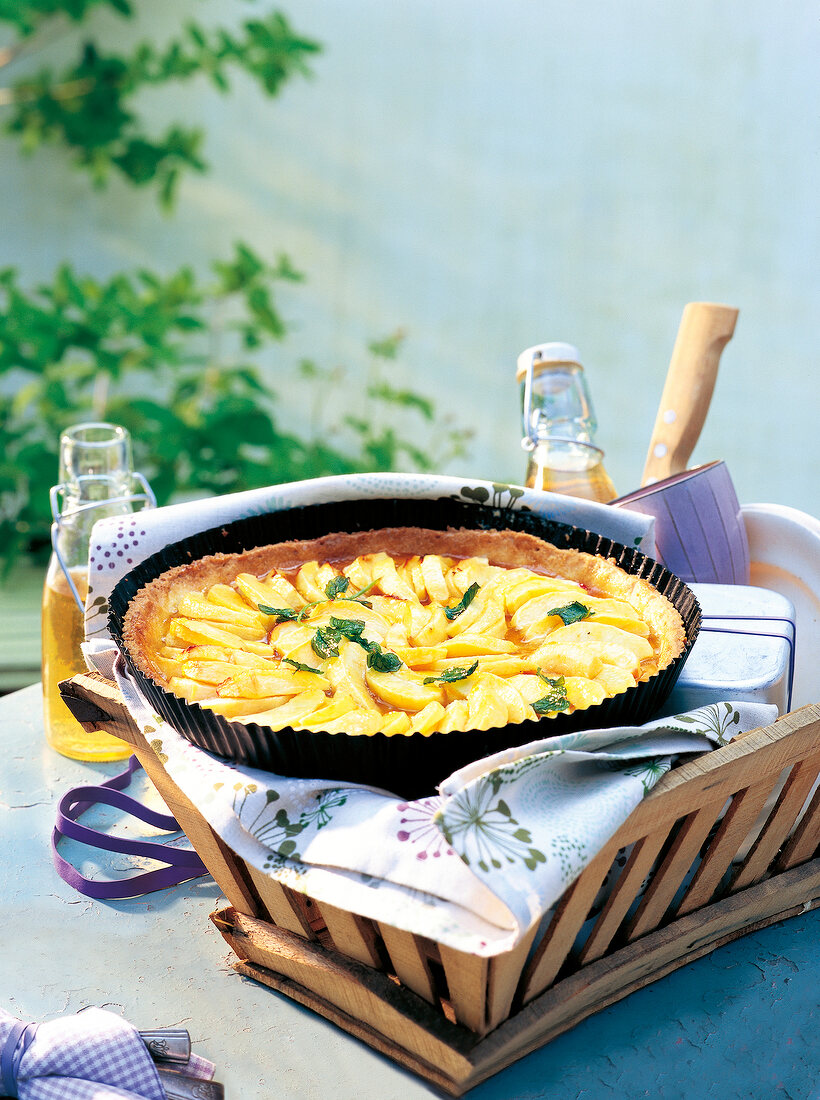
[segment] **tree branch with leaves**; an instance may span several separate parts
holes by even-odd
[[[49,547],[49,489],[56,475],[59,435],[70,424],[95,419],[113,420],[131,431],[136,465],[149,479],[160,504],[184,497],[236,491],[326,474],[413,468],[432,472],[465,452],[470,434],[449,417],[438,417],[433,401],[397,382],[402,331],[370,343],[365,370],[308,361],[288,369],[279,349],[289,329],[278,298],[304,278],[288,257],[264,258],[240,241],[229,258],[213,262],[204,276],[186,265],[167,275],[143,269],[99,279],[63,262],[49,281],[26,287],[15,268],[0,269],[0,579],[20,554],[42,559]],[[76,34],[78,55],[73,64],[11,79],[0,91],[0,124],[30,152],[47,143],[59,146],[101,187],[117,172],[129,184],[154,188],[162,205],[171,207],[181,172],[205,172],[200,131],[176,123],[157,138],[139,111],[138,92],[147,87],[171,87],[204,73],[220,95],[229,90],[233,73],[250,75],[266,97],[274,97],[293,75],[310,75],[309,62],[320,49],[277,12],[246,20],[235,30],[188,22],[170,43],[137,42],[126,54],[105,49],[87,29],[86,18],[105,9],[129,20],[134,14],[130,0],[0,0],[0,24],[11,25],[16,39],[0,51],[0,81],[63,35]],[[286,412],[270,380],[284,375],[299,378],[299,413]]]
[[[410,467],[431,472],[465,451],[470,433],[436,417],[433,403],[412,391],[392,385],[385,375],[395,365],[403,340],[402,332],[371,342],[364,386],[343,367],[304,362],[299,366],[301,418],[287,417],[258,362],[260,352],[269,367],[289,330],[278,301],[280,291],[303,280],[287,256],[268,264],[246,244],[237,244],[232,258],[213,262],[210,276],[203,278],[185,266],[165,278],[146,270],[101,281],[62,264],[52,282],[28,291],[13,269],[0,270],[0,379],[14,383],[0,388],[0,573],[22,553],[44,558],[49,549],[49,491],[57,470],[59,433],[70,423],[101,419],[116,422],[131,431],[136,466],[147,475],[161,505],[177,498],[239,491],[313,476]],[[362,390],[369,404],[367,417],[347,411],[346,397],[356,406]]]
[[[62,145],[76,166],[87,172],[98,187],[117,173],[137,186],[155,186],[162,204],[171,206],[182,171],[204,172],[207,167],[201,155],[203,132],[175,123],[162,135],[153,135],[136,107],[137,94],[147,86],[173,85],[204,74],[220,94],[229,91],[231,74],[242,72],[254,79],[265,96],[274,97],[292,75],[310,76],[309,62],[321,49],[316,42],[295,32],[286,17],[277,11],[262,18],[245,20],[239,29],[205,28],[191,20],[175,38],[159,47],[148,41],[139,42],[126,54],[107,50],[87,35],[78,44],[78,56],[72,64],[59,70],[46,66],[36,74],[13,79],[0,89],[0,118],[6,132],[18,136],[26,153],[46,144]],[[31,58],[58,33],[65,34],[77,29],[94,8],[108,8],[126,19],[134,17],[133,5],[125,0],[0,0],[0,22],[12,25],[18,39],[0,52],[0,80],[19,60]]]

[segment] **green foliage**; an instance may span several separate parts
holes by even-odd
[[[59,144],[69,151],[75,164],[88,172],[96,185],[103,185],[114,171],[136,186],[155,185],[163,205],[171,205],[181,170],[203,171],[207,168],[201,156],[202,133],[176,124],[160,136],[152,135],[137,113],[136,98],[141,89],[206,76],[220,93],[229,91],[231,73],[243,72],[255,79],[266,96],[274,97],[291,75],[309,75],[308,60],[320,50],[318,44],[296,33],[282,14],[274,12],[266,17],[246,20],[238,33],[223,28],[207,29],[192,21],[186,24],[179,35],[160,49],[150,42],[138,42],[125,54],[107,51],[89,37],[79,44],[77,61],[63,69],[43,68],[37,74],[19,78],[0,91],[0,103],[10,111],[4,129],[20,137],[23,150],[29,152],[46,143]],[[134,4],[119,0],[0,0],[0,20],[12,24],[20,40],[0,53],[0,68],[37,49],[54,25],[67,18],[77,24],[94,8],[108,7],[126,19],[134,15]]]
[[[212,275],[204,280],[185,267],[165,278],[145,270],[100,281],[62,265],[51,283],[24,290],[14,269],[0,270],[0,562],[9,565],[17,553],[46,551],[50,524],[49,489],[56,479],[58,434],[71,423],[104,418],[126,426],[133,436],[136,466],[146,474],[161,504],[173,499],[254,488],[276,482],[361,470],[435,469],[464,450],[468,433],[434,420],[432,404],[411,391],[388,385],[381,372],[395,369],[402,340],[398,334],[371,345],[366,416],[346,412],[346,401],[356,404],[359,388],[348,383],[345,368],[324,369],[304,362],[297,410],[286,418],[267,378],[277,372],[293,373],[280,350],[287,328],[276,299],[279,290],[302,279],[286,256],[269,265],[245,244],[237,244],[233,258],[212,264]]]
[[[281,290],[303,280],[287,255],[270,262],[239,242],[231,258],[214,262],[206,278],[183,266],[169,276],[141,270],[99,280],[62,263],[51,280],[33,289],[22,286],[16,269],[0,270],[0,578],[19,554],[45,555],[50,537],[49,489],[57,478],[59,433],[74,422],[104,419],[124,425],[132,433],[136,467],[148,477],[160,503],[328,474],[404,469],[435,470],[464,452],[468,434],[449,417],[438,418],[433,401],[403,385],[398,361],[405,337],[400,330],[368,344],[365,367],[321,366],[307,359],[294,367],[284,362],[281,344],[288,330],[277,300]],[[67,32],[78,36],[76,61],[66,67],[19,76],[0,91],[0,123],[28,152],[48,143],[62,147],[98,186],[117,173],[132,185],[155,188],[161,203],[170,208],[181,171],[206,171],[200,152],[202,135],[178,122],[157,138],[139,113],[140,91],[205,76],[219,94],[230,90],[230,77],[239,72],[256,81],[264,96],[273,98],[292,75],[310,75],[308,65],[320,46],[295,32],[277,11],[244,21],[238,31],[186,23],[169,43],[136,42],[123,54],[103,48],[85,22],[97,11],[132,19],[137,5],[131,0],[0,0],[0,22],[11,26],[18,38],[0,51],[0,73]],[[276,376],[299,380],[298,396],[287,406],[269,383]]]
[[[0,0],[0,21],[11,23],[21,35],[28,36],[33,34],[57,15],[62,15],[74,22],[80,22],[94,7],[109,6],[121,14],[130,16],[133,12],[131,4],[126,0]]]

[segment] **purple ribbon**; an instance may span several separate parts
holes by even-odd
[[[125,771],[97,786],[85,785],[72,788],[60,800],[51,842],[54,866],[61,878],[78,892],[96,899],[114,900],[134,897],[172,886],[209,873],[197,853],[159,842],[138,841],[111,835],[78,823],[77,819],[87,810],[97,804],[105,804],[128,813],[146,823],[170,832],[177,832],[180,828],[174,816],[153,811],[122,791],[129,786],[134,773],[140,766],[137,756],[131,756]],[[114,852],[150,858],[166,866],[118,880],[97,880],[86,878],[59,853],[58,844],[62,836],[90,846]]]

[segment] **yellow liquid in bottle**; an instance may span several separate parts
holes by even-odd
[[[526,487],[539,489],[603,503],[616,499],[617,492],[601,460],[595,460],[584,454],[556,454],[538,447],[531,453],[526,476]]]
[[[125,759],[131,754],[131,747],[122,740],[102,731],[86,732],[73,716],[61,698],[58,685],[62,681],[87,670],[80,648],[84,635],[83,618],[62,570],[50,570],[44,587],[42,611],[42,671],[46,738],[51,747],[64,756],[83,761],[109,761]],[[71,569],[71,576],[83,600],[88,589],[85,569]]]

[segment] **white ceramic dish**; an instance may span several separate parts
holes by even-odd
[[[741,508],[749,542],[751,584],[778,592],[791,601],[796,611],[796,636],[794,680],[792,696],[792,709],[811,703],[820,703],[820,520],[793,508],[774,504],[749,504]]]
[[[795,664],[791,706],[793,710],[807,704],[820,702],[820,521],[808,514],[786,506],[771,504],[749,504],[741,508],[749,542],[751,583],[780,593],[793,603],[796,618]],[[760,831],[785,783],[785,777],[776,786],[733,862],[742,862]],[[801,819],[820,784],[820,779],[810,791],[796,820]]]

